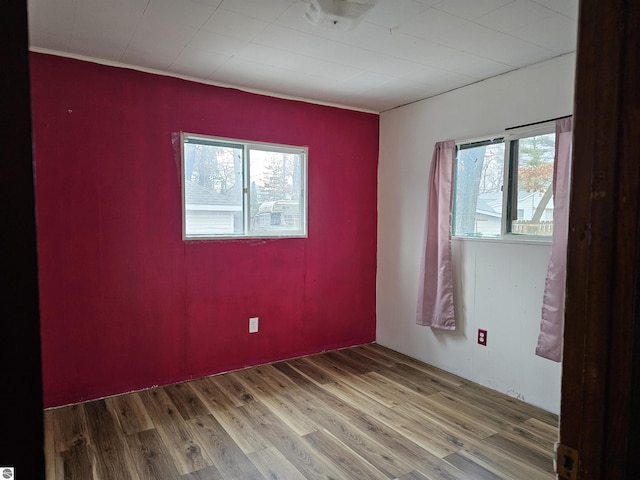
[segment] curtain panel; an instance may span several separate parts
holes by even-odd
[[[455,141],[436,142],[433,154],[429,179],[429,195],[421,264],[416,324],[453,331],[456,327],[454,307],[451,242],[453,177],[454,171]]]
[[[571,166],[572,118],[564,118],[556,121],[556,137],[554,171],[553,196],[554,205],[553,220],[552,248],[545,283],[540,329],[536,351],[536,355],[558,362],[562,361],[565,303],[565,293],[569,208]]]

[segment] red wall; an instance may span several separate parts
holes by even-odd
[[[61,405],[375,340],[375,301],[378,127],[377,115],[281,99],[42,54],[31,54],[31,64],[42,335],[44,406]],[[184,242],[181,238],[181,196],[178,158],[171,143],[172,133],[180,131],[308,147],[309,235],[308,239]],[[248,335],[248,317],[260,317],[260,333]]]

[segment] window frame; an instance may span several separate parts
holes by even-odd
[[[555,134],[555,122],[545,122],[534,125],[510,130],[505,137],[505,177],[503,185],[503,207],[502,230],[502,237],[507,237],[511,239],[521,239],[530,241],[551,242],[552,235],[539,235],[515,233],[512,232],[513,215],[514,209],[517,215],[518,182],[518,178],[517,174],[518,170],[519,160],[514,153],[514,149],[520,139],[549,134]]]
[[[505,155],[503,159],[503,178],[501,187],[503,192],[503,206],[504,204],[504,177],[506,166],[506,157],[507,141],[503,135],[496,135],[460,142],[456,142],[455,146],[453,191],[452,198],[453,202],[451,220],[452,224],[452,237],[457,238],[496,239],[504,236],[504,223],[503,218],[504,212],[501,212],[501,216],[500,235],[495,235],[479,236],[468,234],[459,234],[453,235],[455,229],[456,213],[457,207],[456,196],[458,181],[458,155],[461,150],[466,149],[484,146],[495,145],[504,143]]]
[[[238,139],[185,132],[180,132],[180,170],[182,217],[182,239],[187,242],[196,241],[275,239],[298,238],[308,238],[308,173],[308,147]],[[185,146],[189,143],[193,144],[225,146],[242,149],[242,221],[243,229],[241,233],[227,234],[205,234],[199,235],[187,234],[187,217],[185,165]],[[300,228],[290,230],[256,231],[251,229],[251,150],[300,155]]]
[[[492,241],[522,243],[549,244],[552,239],[552,235],[540,235],[512,233],[512,222],[511,217],[515,208],[517,213],[517,169],[518,165],[516,156],[512,154],[515,142],[524,138],[555,133],[555,122],[551,121],[509,130],[504,135],[492,135],[456,142],[456,153],[454,171],[457,171],[458,152],[461,147],[467,147],[471,145],[493,144],[502,140],[505,145],[502,192],[501,229],[500,235],[486,236],[481,236],[458,234],[453,235],[454,225],[456,220],[455,213],[455,201],[452,207],[451,221],[452,225],[452,238],[459,240],[484,241]],[[456,194],[457,178],[454,177],[453,190],[453,199]]]

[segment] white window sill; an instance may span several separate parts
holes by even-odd
[[[462,242],[480,242],[491,243],[514,244],[522,244],[542,246],[550,246],[552,242],[550,237],[544,237],[542,238],[529,235],[507,235],[500,237],[477,237],[453,236],[451,240]]]

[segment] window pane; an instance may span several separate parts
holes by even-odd
[[[250,228],[251,232],[276,233],[284,231],[302,231],[303,213],[302,189],[303,173],[303,157],[297,153],[271,151],[251,149],[249,155],[250,187]]]
[[[265,144],[182,133],[183,217],[183,239],[205,239],[283,237],[307,237],[306,195],[306,176],[307,148],[284,145]]]
[[[185,235],[189,237],[242,234],[244,229],[242,211],[243,201],[242,186],[242,163],[243,147],[235,145],[204,143],[184,143],[184,169]]]
[[[505,151],[504,142],[492,143],[462,146],[458,149],[456,161],[453,220],[453,235],[462,236],[500,236],[502,228],[502,208],[503,198],[502,187],[504,175],[504,155]]]
[[[555,145],[555,134],[549,134],[533,136],[519,139],[515,144],[517,159],[517,179],[516,198],[517,206],[512,206],[517,213],[511,224],[511,232],[519,234],[540,235],[551,235],[553,226],[553,204],[552,191]]]

